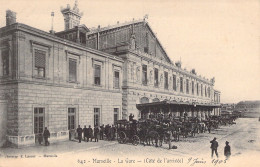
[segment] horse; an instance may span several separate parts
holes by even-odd
[[[199,126],[198,133],[205,133],[206,127],[205,123],[202,122],[198,124]]]
[[[149,130],[151,131],[148,130],[146,134],[146,135],[145,139],[148,145],[150,145],[152,141],[152,144],[153,146],[155,141],[155,146],[158,147],[158,142],[160,137],[158,132],[154,130]]]
[[[173,131],[172,129],[172,135],[175,141],[179,141],[180,132],[180,128],[176,127]]]
[[[188,131],[186,125],[182,125],[180,128],[180,134],[184,137],[182,138],[187,138],[188,134]]]

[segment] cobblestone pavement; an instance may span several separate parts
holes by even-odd
[[[135,146],[131,144],[119,144],[115,141],[101,141],[97,143],[93,142],[85,142],[79,143],[76,141],[61,142],[47,147],[43,146],[30,147],[21,149],[7,148],[1,149],[0,167],[5,166],[15,166],[18,164],[27,166],[44,163],[53,166],[60,165],[65,166],[113,166],[117,165],[122,166],[126,165],[135,166],[201,166],[260,166],[260,122],[256,119],[242,118],[237,120],[235,125],[229,126],[222,126],[219,128],[214,130],[210,133],[197,134],[195,137],[181,138],[181,141],[171,143],[179,148],[169,150],[167,144],[163,144],[163,147],[145,146],[141,145]],[[210,145],[209,141],[213,139],[215,136],[219,144],[219,159],[214,158],[210,159]],[[230,160],[226,161],[223,152],[225,144],[225,141],[230,141],[232,156]],[[17,158],[13,157],[6,157],[9,156],[17,156]]]

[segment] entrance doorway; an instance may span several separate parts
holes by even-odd
[[[46,109],[42,108],[34,108],[34,126],[35,142],[37,144],[41,144],[43,141],[43,137],[44,123],[45,119],[44,121],[44,110]]]

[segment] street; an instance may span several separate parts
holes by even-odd
[[[173,166],[171,165],[181,166],[259,166],[260,162],[259,158],[260,156],[260,122],[255,118],[241,118],[236,120],[236,124],[232,125],[222,126],[214,130],[209,134],[208,132],[200,134],[198,134],[194,137],[182,138],[181,136],[179,142],[172,142],[172,144],[177,146],[177,149],[168,150],[168,144],[163,144],[163,147],[145,146],[141,145],[135,146],[130,143],[126,144],[119,144],[115,141],[111,142],[106,141],[102,141],[98,143],[89,143],[65,142],[64,145],[58,144],[54,144],[48,147],[33,147],[17,149],[4,148],[1,152],[0,166],[31,166],[29,165],[35,166],[35,163],[43,163],[48,164],[51,166],[61,165],[78,166],[113,166],[118,165],[122,166],[126,165],[141,166]],[[211,155],[210,142],[215,136],[219,144],[218,150],[219,156],[218,160],[215,156],[212,160]],[[225,161],[224,152],[225,141],[229,141],[231,148],[231,158]],[[17,158],[11,157],[6,157],[8,156],[17,155]],[[22,155],[24,157],[18,157]]]

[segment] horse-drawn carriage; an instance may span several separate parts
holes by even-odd
[[[140,138],[138,137],[138,133],[137,129],[138,123],[136,120],[131,121],[123,120],[118,120],[116,124],[117,132],[117,139],[119,143],[125,143],[130,142],[134,145],[138,145],[140,142]]]
[[[154,119],[150,119],[146,120],[138,120],[140,121],[132,120],[134,121],[121,120],[117,121],[116,125],[117,129],[117,134],[118,134],[117,138],[119,143],[132,143],[133,145],[137,145],[141,143],[145,145],[150,145],[161,146],[166,133],[169,129],[162,126],[160,126],[158,121]]]
[[[154,118],[142,119],[138,121],[131,119],[131,121],[124,120],[120,120],[116,122],[117,134],[117,138],[119,143],[132,143],[133,145],[137,145],[141,143],[145,145],[149,145],[162,146],[162,143],[174,140],[179,141],[181,136],[186,139],[189,135],[194,137],[196,133],[205,133],[206,129],[210,132],[211,128],[216,128],[220,125],[221,121],[226,121],[222,117],[216,116],[210,116],[205,120],[201,120],[197,118],[187,117],[183,119],[182,117],[166,117]]]

